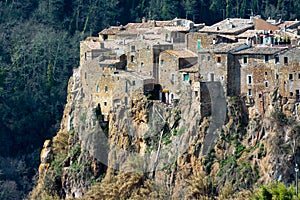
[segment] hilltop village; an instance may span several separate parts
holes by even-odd
[[[231,192],[223,199],[232,199],[230,195],[237,195],[244,190],[248,196],[235,199],[246,199],[253,193],[252,188],[275,181],[283,181],[286,185],[293,184],[299,149],[299,145],[295,142],[299,134],[299,116],[300,78],[299,21],[265,20],[258,16],[253,16],[248,19],[230,18],[209,26],[194,23],[186,19],[175,19],[167,21],[143,20],[142,22],[110,27],[101,31],[98,37],[89,37],[80,42],[80,65],[74,72],[69,82],[67,102],[59,131],[53,139],[45,142],[41,155],[41,164],[39,168],[39,180],[32,199],[36,199],[45,188],[64,198],[92,197],[83,199],[145,199],[151,196],[151,199],[198,199],[203,196],[210,197],[222,196],[229,184]],[[215,190],[197,190],[205,186],[209,188],[215,187]],[[139,196],[144,194],[144,198],[135,198],[135,194]],[[212,181],[206,183],[200,182],[203,179]],[[145,190],[147,180],[150,186]],[[120,188],[128,188],[119,193]],[[96,187],[91,186],[96,181]]]
[[[195,24],[189,20],[176,18],[169,21],[144,20],[140,23],[130,23],[124,26],[112,26],[101,31],[98,37],[89,37],[80,43],[80,64],[83,70],[81,75],[84,79],[86,89],[90,90],[92,95],[90,101],[95,105],[100,104],[104,116],[106,120],[111,110],[119,106],[128,105],[134,92],[143,93],[149,97],[171,105],[180,98],[181,91],[188,87],[192,88],[193,94],[200,101],[206,96],[204,88],[206,83],[213,83],[220,84],[226,96],[237,96],[244,99],[251,110],[253,114],[263,114],[266,107],[275,103],[272,98],[275,94],[283,104],[289,101],[296,104],[300,96],[300,54],[299,47],[300,21],[262,20],[259,15],[249,19],[229,18],[210,26],[203,24]]]

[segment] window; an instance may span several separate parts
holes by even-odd
[[[201,40],[197,40],[197,52],[200,52],[201,50]]]
[[[129,92],[128,91],[128,83],[126,79],[125,86],[125,93]]]
[[[300,73],[298,73],[298,79],[300,79]]]
[[[293,74],[289,74],[289,80],[293,80]]]
[[[290,97],[294,96],[293,95],[293,92],[290,92]]]
[[[288,57],[284,57],[284,64],[287,65],[288,65]]]
[[[134,52],[135,52],[135,46],[131,46],[131,51]]]
[[[216,61],[217,63],[221,63],[221,56],[216,56]]]
[[[207,56],[207,60],[210,61],[210,56]]]
[[[247,57],[243,57],[243,63],[246,64],[247,64]]]
[[[300,90],[296,90],[296,97],[299,98],[300,96]]]
[[[135,60],[134,55],[131,55],[131,61],[133,64]]]
[[[144,62],[141,62],[141,67],[144,67]]]
[[[133,80],[132,85],[135,86],[135,81],[134,82]]]
[[[107,102],[105,100],[104,102],[104,106],[107,106]]]
[[[278,81],[279,77],[279,74],[276,74],[276,78]]]
[[[214,73],[211,73],[210,76],[210,81],[213,82],[214,82]]]
[[[269,56],[267,55],[265,55],[265,62],[268,63],[269,61]]]
[[[198,91],[195,91],[195,96],[198,97]]]
[[[100,91],[100,86],[98,85],[96,90],[98,94]]]
[[[248,85],[252,85],[252,76],[250,75],[248,75],[247,80]]]
[[[248,89],[248,96],[252,96],[252,89]]]
[[[266,71],[265,73],[264,73],[266,77],[268,74]]]
[[[109,87],[105,86],[105,93],[108,93],[108,88]]]
[[[175,74],[171,74],[171,80],[174,84],[175,80]]]
[[[87,53],[85,51],[85,57],[84,55],[86,61],[87,59]]]
[[[268,81],[265,81],[265,87],[268,88],[269,84],[268,85]]]
[[[165,66],[164,65],[164,60],[162,58],[160,62],[161,67]]]
[[[275,64],[279,64],[280,63],[279,56],[275,56]]]
[[[183,74],[183,80],[186,82],[190,81],[189,80],[189,74]]]

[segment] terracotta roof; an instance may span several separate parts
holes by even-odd
[[[163,51],[171,55],[175,56],[179,58],[192,58],[197,57],[197,55],[190,51],[184,50],[165,50],[167,51]]]
[[[273,25],[266,21],[260,18],[256,18],[258,17],[254,18],[254,26],[255,30],[268,30],[266,31],[273,30],[271,31],[279,30],[279,28],[277,26]]]

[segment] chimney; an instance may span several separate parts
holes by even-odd
[[[248,37],[247,40],[247,44],[246,42],[247,46],[251,47],[252,45],[252,39]]]
[[[153,28],[156,27],[156,21],[154,20],[152,20],[152,26]]]
[[[227,18],[227,24],[230,24],[230,20],[231,19]]]

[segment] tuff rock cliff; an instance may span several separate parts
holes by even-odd
[[[299,147],[298,136],[300,129],[297,119],[299,110],[297,103],[291,100],[283,103],[277,100],[275,94],[273,103],[261,114],[257,114],[253,108],[246,105],[244,97],[225,97],[217,90],[215,85],[208,86],[210,93],[210,100],[205,102],[204,98],[195,96],[188,85],[182,87],[180,93],[180,100],[172,105],[167,105],[158,101],[150,100],[139,91],[135,93],[129,106],[121,106],[113,110],[110,114],[108,122],[104,122],[100,107],[91,102],[91,94],[86,88],[81,77],[81,68],[77,68],[69,81],[67,102],[64,112],[60,130],[54,138],[45,142],[41,155],[41,161],[38,184],[31,194],[31,199],[70,199],[74,198],[91,199],[199,199],[203,198],[234,199],[248,198],[259,185],[268,183],[272,181],[281,181],[287,184],[291,184],[295,178],[294,171],[295,158],[299,160]]]

